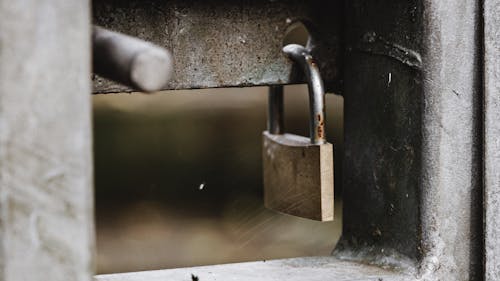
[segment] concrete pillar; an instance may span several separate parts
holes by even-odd
[[[0,281],[30,280],[35,281],[90,281],[93,274],[94,237],[91,135],[90,64],[90,1],[70,0],[26,0],[20,1],[0,0],[0,240]]]

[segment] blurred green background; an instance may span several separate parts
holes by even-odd
[[[321,223],[276,213],[263,208],[261,166],[261,133],[266,128],[267,87],[255,87],[161,92],[149,95],[141,94],[111,94],[94,96],[94,139],[97,251],[98,273],[131,271],[315,255],[329,255],[340,235],[341,229],[341,178],[343,106],[341,97],[331,94],[327,96],[327,137],[335,145],[336,205],[334,222]],[[308,134],[308,109],[307,87],[303,85],[285,86],[286,131],[303,135]]]

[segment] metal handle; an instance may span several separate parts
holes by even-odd
[[[172,57],[169,51],[165,49],[140,39],[116,32],[111,31],[94,25],[93,30],[93,71],[102,76],[142,91],[149,92],[160,90],[171,78],[173,71],[173,62]]]
[[[300,45],[294,44],[289,44],[283,48],[283,51],[295,62],[300,66],[304,73],[308,83],[310,112],[310,136],[312,144],[322,144],[326,142],[325,129],[325,105],[324,107],[325,93],[323,83],[320,74],[319,69],[309,50]]]

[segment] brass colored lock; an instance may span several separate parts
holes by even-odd
[[[292,44],[284,47],[283,51],[304,70],[308,83],[310,107],[310,138],[284,133],[283,126],[283,86],[271,86],[269,94],[269,106],[268,131],[263,132],[263,164],[264,196],[265,206],[270,209],[287,214],[320,221],[333,221],[334,199],[333,145],[325,140],[325,111],[324,100],[325,94],[322,80],[317,66],[308,50],[300,45]]]

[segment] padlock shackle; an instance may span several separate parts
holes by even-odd
[[[325,128],[325,92],[319,69],[309,50],[302,46],[297,44],[290,44],[283,47],[283,52],[287,54],[292,60],[298,64],[304,73],[307,80],[309,94],[310,116],[310,136],[312,144],[321,144],[326,143]]]
[[[283,89],[283,85],[273,85],[269,87],[268,100],[268,122],[267,127],[270,134],[284,134],[284,108]]]

